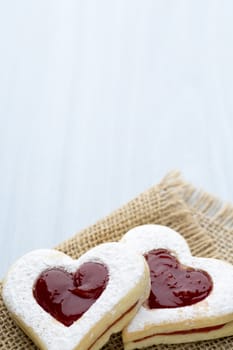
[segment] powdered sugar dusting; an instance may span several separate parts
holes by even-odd
[[[132,229],[125,234],[121,240],[121,242],[127,244],[128,248],[137,252],[143,254],[153,249],[157,249],[162,248],[169,250],[175,253],[178,259],[182,259],[186,257],[191,255],[189,247],[185,239],[179,234],[175,231],[168,227],[160,225],[141,225],[143,226],[138,226]]]
[[[34,333],[38,336],[49,350],[71,350],[78,345],[85,335],[96,323],[100,322],[103,316],[117,306],[119,303],[139,282],[143,278],[145,269],[144,260],[139,254],[132,252],[126,254],[124,250],[125,246],[120,243],[105,243],[92,249],[85,254],[78,260],[74,260],[62,253],[54,250],[36,250],[24,256],[13,265],[4,282],[3,291],[3,295],[4,301],[9,310],[24,322],[27,326],[32,328]],[[63,325],[42,309],[36,301],[33,295],[33,286],[38,276],[45,270],[52,267],[60,267],[69,272],[75,272],[81,264],[88,261],[104,263],[108,268],[109,272],[109,280],[105,290],[93,305],[87,310],[83,316],[69,327]]]

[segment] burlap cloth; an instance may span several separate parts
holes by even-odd
[[[198,190],[191,185],[185,182],[177,172],[171,172],[160,183],[143,193],[115,212],[58,246],[57,248],[75,258],[79,257],[83,253],[90,248],[102,242],[119,240],[126,231],[135,226],[148,223],[153,223],[167,225],[179,231],[187,240],[192,250],[193,254],[201,256],[224,258],[233,264],[233,207],[229,205],[223,205],[223,203],[210,195]],[[37,349],[32,343],[14,323],[9,316],[1,298],[0,299],[0,349],[8,350]],[[229,337],[218,340],[177,345],[163,345],[155,347],[149,349],[198,350],[210,349],[223,350],[233,349],[233,337]],[[112,335],[112,337],[103,350],[123,350],[120,334]]]

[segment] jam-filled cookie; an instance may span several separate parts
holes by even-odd
[[[144,303],[134,318],[123,331],[123,342],[126,350],[164,343],[169,344],[204,340],[233,335],[233,290],[232,286],[233,276],[233,266],[226,262],[215,259],[201,258],[192,256],[189,248],[184,238],[177,232],[167,227],[158,225],[144,225],[135,228],[126,233],[122,241],[128,248],[142,254],[147,262],[150,270],[151,288],[149,297]]]
[[[78,259],[74,260],[59,251],[53,250],[37,250],[27,254],[21,258],[13,265],[4,281],[3,288],[3,299],[12,316],[17,323],[41,350],[96,350],[102,347],[107,341],[112,333],[120,331],[135,315],[141,305],[148,296],[150,288],[148,267],[141,255],[132,251],[126,252],[122,243],[106,243],[93,248]]]

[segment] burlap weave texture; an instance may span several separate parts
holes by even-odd
[[[219,257],[233,263],[233,208],[229,205],[223,205],[218,199],[214,198],[210,195],[196,189],[182,179],[178,173],[172,172],[165,177],[159,184],[146,191],[115,212],[61,244],[57,248],[75,258],[76,258],[92,247],[103,242],[119,240],[129,229],[138,225],[150,223],[160,224],[169,226],[182,234],[187,240],[191,248],[193,254],[208,257]],[[32,343],[14,323],[10,317],[0,296],[0,350],[31,350],[36,348]],[[151,347],[149,349],[198,350],[233,350],[233,337],[211,341],[174,345],[163,345]],[[104,350],[123,350],[120,334],[117,334],[112,336],[109,342],[105,345]]]

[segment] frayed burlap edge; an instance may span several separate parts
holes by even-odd
[[[222,246],[228,242],[226,251],[229,247],[228,238],[232,243],[232,232],[227,228],[221,224],[222,215],[220,209],[214,212],[214,216],[211,215],[207,208],[216,207],[217,202],[212,206],[208,203],[208,199],[213,200],[212,196],[199,191],[183,180],[178,172],[171,172],[159,184],[146,191],[115,212],[61,244],[56,248],[76,258],[92,247],[106,241],[116,241],[120,239],[124,233],[134,226],[149,223],[155,223],[169,226],[178,231],[186,238],[192,250],[193,254],[211,257],[216,256],[228,258],[219,247],[219,232],[221,232]],[[0,349],[19,350],[27,349],[31,350],[36,348],[11,319],[0,297]],[[226,338],[221,340],[175,345],[161,345],[150,349],[198,350],[211,349],[229,350],[233,348],[233,343],[231,338]],[[103,349],[107,350],[122,350],[121,335],[117,334],[112,336],[110,340]],[[228,206],[224,211],[225,215],[222,218],[230,217],[232,208]],[[225,224],[230,222],[232,220],[224,220]],[[224,236],[227,230],[227,238]]]
[[[138,225],[154,223],[168,226],[176,230],[182,234],[190,245],[193,254],[198,255],[213,256],[216,248],[213,241],[205,230],[201,228],[198,222],[183,199],[184,183],[179,172],[174,171],[170,173],[157,185],[146,191],[128,203],[105,218],[99,221],[94,225],[82,231],[56,248],[76,258],[95,245],[108,241],[117,241],[130,229]]]
[[[233,263],[233,205],[225,203],[216,197],[202,190],[198,190],[190,184],[186,183],[183,188],[184,188],[183,195],[184,200],[192,213],[193,217],[195,217],[199,224],[209,235],[213,240],[215,244],[215,254],[213,254],[213,257],[221,258]]]

